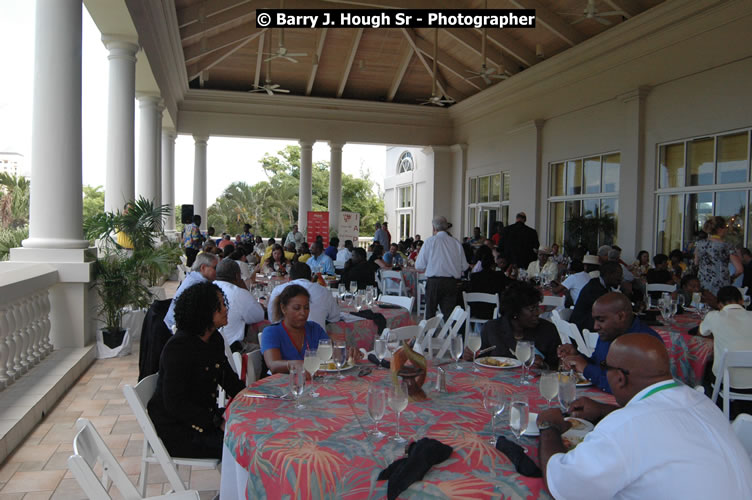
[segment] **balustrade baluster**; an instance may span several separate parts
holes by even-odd
[[[8,309],[4,306],[0,311],[0,382],[4,388],[13,383],[13,378],[7,374],[8,348],[5,340],[9,334],[9,323],[7,317]]]

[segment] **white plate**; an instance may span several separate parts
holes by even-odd
[[[328,365],[328,363],[324,364],[322,363],[321,368],[320,366],[319,371],[326,372],[331,372],[346,371],[355,367],[355,364],[349,363],[349,362],[339,370],[335,367],[334,369],[324,367]]]
[[[590,380],[584,379],[586,380],[579,381],[576,383],[576,387],[588,387],[593,385],[593,384]]]
[[[585,420],[573,417],[567,417],[565,420],[569,421],[578,426],[577,428],[572,427],[562,435],[562,439],[566,448],[571,450],[584,440],[586,435],[594,428],[593,424]]]
[[[486,368],[499,369],[507,369],[516,368],[522,365],[520,361],[514,358],[503,357],[495,356],[485,356],[475,360],[475,364]],[[487,364],[486,360],[490,360],[494,360],[498,362],[503,364],[503,366],[499,366],[495,364]]]

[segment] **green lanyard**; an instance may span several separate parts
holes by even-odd
[[[660,386],[654,388],[642,397],[640,400],[643,400],[651,396],[660,391],[671,388],[676,387],[680,385],[678,382],[674,381],[673,382]]]

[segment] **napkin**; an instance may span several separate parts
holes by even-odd
[[[375,354],[372,353],[368,355],[368,360],[375,364],[375,365],[385,367],[383,368],[389,369],[390,367],[390,362],[386,360],[383,360],[379,361]]]
[[[387,490],[387,496],[389,500],[395,499],[414,482],[421,480],[429,469],[434,465],[444,461],[452,454],[453,448],[434,439],[428,438],[424,438],[410,444],[407,451],[407,457],[395,461],[379,474],[378,480],[389,480]]]
[[[502,436],[497,439],[496,448],[507,456],[514,466],[517,472],[528,477],[541,477],[542,473],[540,469],[531,458],[527,456],[523,448],[515,443]]]

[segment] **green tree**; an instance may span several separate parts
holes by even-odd
[[[104,212],[104,198],[105,194],[102,185],[94,187],[88,185],[83,187],[83,216],[85,219],[91,217],[96,214]]]
[[[0,227],[8,229],[16,229],[28,225],[29,219],[30,181],[26,178],[22,176],[12,175],[4,172],[0,174]]]

